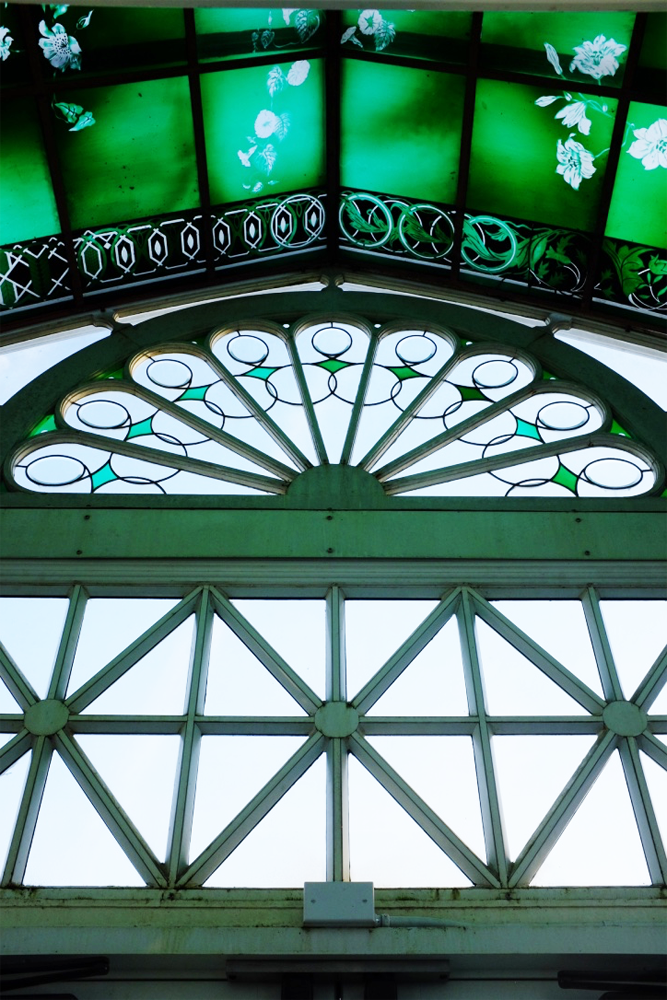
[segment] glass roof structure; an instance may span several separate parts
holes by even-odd
[[[7,4],[2,11],[0,41],[2,84],[2,193],[0,197],[0,305],[17,322],[98,308],[112,297],[117,302],[308,266],[353,266],[536,303],[566,305],[568,312],[637,318],[650,326],[667,301],[667,264],[664,211],[667,158],[667,111],[664,107],[666,14],[657,11],[503,12],[200,8],[187,10]]]

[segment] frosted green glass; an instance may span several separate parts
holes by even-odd
[[[468,210],[482,214],[495,214],[587,231],[594,229],[607,161],[606,151],[610,143],[616,100],[606,99],[607,112],[588,110],[591,127],[590,135],[581,134],[575,126],[565,126],[554,116],[568,104],[563,97],[546,107],[536,106],[535,101],[545,96],[555,96],[560,92],[549,85],[541,88],[480,79],[477,86],[468,195]],[[594,162],[595,172],[590,178],[582,178],[577,191],[556,171],[559,164],[557,153],[559,139],[563,145],[571,141],[594,155],[601,154]],[[597,100],[595,94],[574,95],[573,103],[583,103],[579,98]]]
[[[652,162],[649,158],[652,150],[662,148],[663,163],[667,150],[667,107],[654,105],[631,103],[628,111],[626,141],[620,156],[611,204],[605,232],[606,236],[661,248],[667,248],[667,198],[664,167],[659,165],[650,169],[645,168]],[[642,136],[636,136],[636,130],[649,130]],[[644,153],[640,158],[629,152],[634,146],[634,152]],[[665,124],[661,127],[654,124],[660,121]]]
[[[600,79],[607,86],[618,86],[622,81],[624,67],[636,14],[628,12],[574,12],[540,13],[487,11],[484,15],[482,34],[482,65],[492,65],[507,70],[536,73],[556,78],[557,72],[546,56],[545,43],[553,47],[558,54],[564,80],[583,82],[598,78],[576,68],[570,71],[570,64],[577,55],[574,49],[603,36],[605,44],[614,42],[625,47],[625,51],[616,57],[618,68],[615,72],[602,75]],[[604,69],[611,69],[613,65],[606,63]]]
[[[343,186],[447,203],[454,202],[457,184],[464,88],[464,79],[454,75],[344,59],[342,70],[341,121],[341,181]]]
[[[59,18],[81,45],[82,53],[82,73],[109,72],[147,67],[183,64],[186,60],[184,18],[182,10],[165,8],[157,10],[137,8],[95,8],[88,26],[82,30],[75,27],[75,20],[71,19],[72,12],[77,17],[88,12],[78,7],[72,7],[64,17]]]
[[[214,205],[312,187],[323,182],[325,174],[324,145],[324,74],[321,60],[297,60],[293,62],[206,74],[201,78],[207,160],[211,198]],[[269,88],[269,76],[274,72],[277,88],[271,96]]]
[[[639,66],[645,68],[658,69],[664,72],[667,68],[667,47],[665,43],[667,39],[667,12],[653,12],[648,14],[639,62]]]
[[[2,154],[2,168],[0,190],[0,245],[59,232],[60,228],[50,177],[38,122],[36,108],[30,99],[22,99],[13,104],[5,100],[0,121],[0,130]]]
[[[179,211],[199,206],[199,201],[189,87],[185,76],[79,91],[68,91],[68,98],[94,113],[96,124],[78,132],[70,133],[63,122],[57,130],[58,147],[67,194],[72,225],[75,229]]]
[[[325,12],[309,9],[284,9],[230,8],[224,9],[204,8],[195,10],[195,25],[197,30],[199,59],[204,62],[229,58],[240,54],[280,52],[280,57],[284,58],[285,53],[304,47],[322,46],[324,39],[323,25],[325,20]]]
[[[27,82],[29,78],[29,69],[25,42],[16,7],[5,4],[0,8],[0,51],[2,55],[0,63],[0,86],[3,90],[12,84]]]
[[[353,10],[341,11],[341,20],[345,50],[357,52],[364,51],[406,55],[414,58],[437,59],[449,62],[464,62],[467,58],[468,47],[461,42],[469,38],[472,18],[471,13],[443,11]]]

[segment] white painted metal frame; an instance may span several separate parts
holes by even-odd
[[[0,773],[32,748],[32,757],[2,879],[3,887],[22,884],[52,754],[56,750],[148,887],[192,889],[203,884],[323,752],[327,761],[327,879],[349,879],[347,759],[351,753],[477,887],[514,889],[528,885],[617,747],[653,885],[667,883],[667,857],[638,750],[667,769],[667,748],[653,735],[667,733],[667,716],[652,716],[641,734],[620,735],[605,721],[605,706],[625,701],[594,586],[587,587],[581,597],[602,685],[602,699],[487,601],[479,589],[460,585],[445,592],[437,606],[351,701],[345,684],[345,593],[335,584],[327,592],[326,702],[350,704],[360,716],[358,729],[345,737],[326,736],[318,728],[316,714],[323,702],[216,586],[198,586],[69,697],[65,697],[87,600],[86,588],[76,583],[70,591],[68,610],[46,699],[64,702],[70,714],[67,724],[49,735],[31,734],[21,713],[0,715],[0,731],[16,735],[0,750]],[[181,741],[166,863],[160,863],[78,744],[77,733],[180,734]],[[515,861],[507,856],[491,743],[493,735],[594,734],[597,740]],[[198,857],[188,860],[201,736],[210,735],[302,735],[306,741]],[[468,735],[472,737],[487,858],[480,858],[459,838],[365,738],[380,735]],[[204,706],[213,617],[218,614],[306,713],[306,717],[244,717],[204,715]],[[183,714],[171,716],[80,714],[100,695],[193,613],[196,625]],[[457,619],[462,650],[469,714],[455,717],[384,717],[366,714],[453,615]],[[491,716],[487,710],[475,631],[476,617],[484,621],[588,712],[582,716]],[[40,699],[5,649],[0,648],[0,675],[25,713]],[[628,701],[647,713],[667,679],[666,646]],[[402,587],[404,598],[412,588]]]

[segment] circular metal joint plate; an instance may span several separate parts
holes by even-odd
[[[648,721],[647,715],[641,708],[629,702],[620,700],[608,703],[603,712],[603,719],[606,726],[611,732],[621,736],[638,736],[646,729]]]
[[[330,702],[320,706],[315,715],[315,726],[323,735],[331,738],[336,737],[343,738],[349,736],[357,730],[359,721],[359,715],[355,709],[343,702]]]
[[[46,736],[53,735],[62,729],[67,723],[69,716],[69,711],[64,703],[55,699],[47,699],[38,702],[26,711],[24,719],[25,726],[33,735]]]

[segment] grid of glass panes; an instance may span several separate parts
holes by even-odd
[[[180,599],[90,597],[79,584],[66,597],[3,598],[0,702],[3,884],[199,886],[297,886],[308,880],[353,878],[390,886],[663,885],[666,880],[667,797],[667,650],[664,646],[665,601],[603,598],[591,586],[577,600],[487,599],[482,590],[456,586],[439,599],[350,599],[335,585],[320,599],[231,599],[216,587],[200,586]]]

